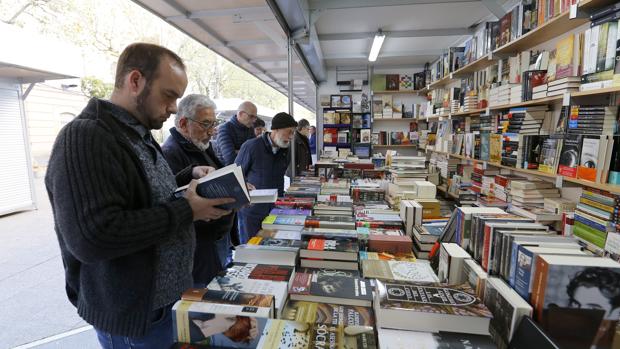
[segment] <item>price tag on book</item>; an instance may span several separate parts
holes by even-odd
[[[562,106],[570,106],[570,93],[568,92],[564,92],[563,95],[563,99]]]
[[[577,0],[575,3],[570,5],[569,19],[573,19],[577,17],[577,15],[579,4],[579,0]]]
[[[556,175],[555,186],[557,188],[562,188],[563,184],[563,176],[559,175],[557,177]]]

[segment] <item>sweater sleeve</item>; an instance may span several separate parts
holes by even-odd
[[[217,140],[220,153],[225,166],[227,166],[235,162],[236,155],[233,142],[232,127],[229,123],[225,123],[227,124],[222,125],[221,130],[219,130],[219,134],[217,136]]]
[[[248,146],[249,142],[245,142],[241,147],[241,148],[235,159],[234,163],[242,168],[243,174],[246,180],[252,165],[252,149]],[[251,183],[254,184],[256,183]]]
[[[192,224],[192,211],[186,199],[179,199],[155,206],[138,208],[132,186],[145,184],[126,182],[131,179],[125,175],[125,168],[130,165],[118,159],[128,159],[123,149],[113,144],[117,141],[93,122],[85,121],[72,123],[61,132],[54,147],[46,179],[46,184],[54,212],[56,227],[70,252],[83,263],[94,263],[131,254],[158,243],[176,234],[185,226]]]

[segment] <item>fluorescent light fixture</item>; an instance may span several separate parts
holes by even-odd
[[[385,39],[385,35],[383,34],[381,30],[380,29],[374,37],[368,59],[371,62],[375,62],[378,56],[380,50]]]

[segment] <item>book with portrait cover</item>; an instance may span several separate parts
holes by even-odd
[[[444,331],[488,335],[489,323],[492,316],[490,312],[475,295],[469,284],[453,285],[444,284],[383,282],[377,279],[376,286],[375,312],[378,327],[417,331],[426,331],[431,332]]]
[[[304,349],[317,348],[328,348],[367,349],[376,349],[377,347],[373,327],[367,327],[333,326],[326,324],[311,324],[300,322],[281,320],[269,320],[263,331],[257,349],[283,349],[300,348]]]
[[[179,342],[220,347],[249,348],[255,348],[260,339],[260,335],[272,313],[271,307],[264,307],[259,304],[253,305],[238,305],[203,302],[195,302],[182,300],[175,303],[172,309],[173,336],[174,342]]]
[[[369,307],[352,306],[322,303],[289,300],[286,304],[282,313],[281,319],[306,323],[313,324],[317,323],[335,326],[347,326],[374,327],[375,323],[373,310]]]
[[[246,293],[253,293],[269,295],[273,295],[275,298],[275,305],[278,316],[283,308],[286,299],[288,288],[288,284],[281,282],[274,282],[266,280],[257,280],[217,276],[207,285],[207,289],[211,290],[236,291]]]
[[[577,167],[579,163],[582,139],[582,135],[568,134],[564,137],[562,149],[560,156],[558,170],[558,174],[569,177],[576,177],[577,173]]]
[[[597,257],[561,255],[539,255],[535,262],[536,266],[533,281],[531,302],[534,308],[535,318],[544,330],[562,346],[563,343],[581,340],[574,335],[581,333],[584,338],[588,328],[594,325],[594,335],[586,341],[582,343],[583,347],[610,348],[615,328],[620,316],[620,308],[616,302],[620,294],[620,264],[612,259]],[[587,310],[600,312],[600,316],[595,320],[596,314],[587,312]],[[570,323],[566,323],[565,319],[570,318]]]
[[[487,278],[485,289],[484,303],[493,315],[491,322],[491,334],[498,343],[508,343],[511,339],[522,316],[531,316],[532,311],[532,307],[501,279],[494,277]]]
[[[372,287],[369,281],[358,277],[354,277],[342,276],[336,273],[329,273],[321,272],[318,270],[307,269],[296,272],[290,292],[290,299],[295,300],[358,306],[364,306],[368,307],[372,305]]]

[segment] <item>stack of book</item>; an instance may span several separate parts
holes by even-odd
[[[303,244],[300,250],[300,264],[302,267],[335,269],[350,270],[358,270],[358,260],[359,246],[357,238],[352,238],[337,236],[340,234],[334,234],[330,239],[322,238],[315,238],[316,235],[311,232],[307,234],[302,234],[302,238],[307,239]]]
[[[608,231],[615,231],[615,227],[613,223],[617,221],[617,217],[620,205],[616,196],[604,191],[591,188],[584,188],[576,208],[574,215],[575,220],[573,230],[573,234],[579,238],[601,248],[605,247]]]
[[[547,97],[548,89],[548,85],[546,84],[542,84],[532,88],[532,99],[536,99],[545,98]]]
[[[353,202],[331,201],[318,201],[314,207],[314,216],[345,216],[352,217],[353,213]]]
[[[618,114],[618,106],[609,106],[597,105],[583,106],[573,105],[570,110],[570,114],[567,127],[566,126],[567,133],[573,134],[606,135],[611,135],[615,132],[616,126],[616,121]]]
[[[517,133],[522,135],[527,134],[533,134],[538,135],[541,127],[545,118],[545,112],[548,108],[545,106],[538,107],[530,107],[510,108],[508,116],[508,122],[503,132],[512,133]]]
[[[547,95],[549,97],[558,95],[562,95],[565,93],[569,93],[579,91],[580,83],[580,77],[576,76],[570,76],[548,82]]]
[[[467,93],[464,98],[464,102],[463,109],[464,112],[468,112],[473,110],[478,109],[478,96],[477,94]]]
[[[516,84],[511,87],[510,92],[510,96],[509,103],[512,104],[516,104],[522,102],[522,90],[523,88],[521,84]]]
[[[540,180],[512,180],[510,184],[510,200],[513,205],[523,207],[527,206],[544,207],[544,198],[557,198],[561,196],[558,188],[555,188],[553,183]]]

